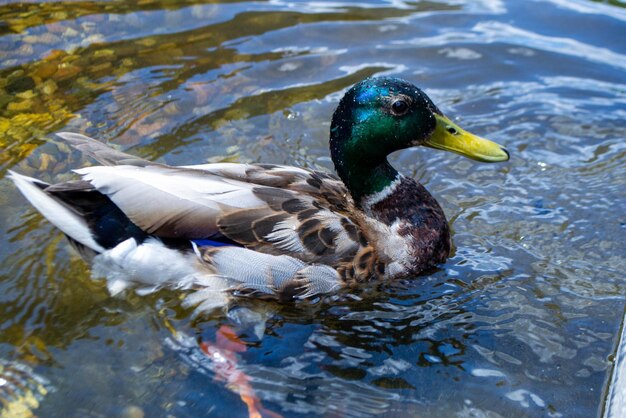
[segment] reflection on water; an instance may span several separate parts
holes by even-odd
[[[344,90],[362,78],[377,74],[395,74],[421,85],[449,116],[462,118],[462,125],[506,145],[513,157],[509,164],[485,167],[453,155],[421,149],[401,151],[391,158],[398,169],[421,180],[440,201],[453,225],[455,256],[424,277],[376,285],[317,304],[282,305],[242,300],[228,312],[194,320],[178,303],[184,295],[166,291],[143,298],[133,294],[111,299],[102,283],[90,280],[88,267],[76,257],[63,237],[25,203],[7,180],[0,181],[0,319],[0,357],[29,363],[58,390],[44,398],[38,416],[118,416],[142,410],[147,416],[205,416],[227,410],[240,417],[248,412],[241,398],[223,383],[199,347],[225,325],[235,328],[248,348],[236,354],[236,362],[267,409],[283,415],[356,416],[595,416],[601,411],[624,304],[624,233],[626,106],[626,50],[619,35],[626,30],[626,12],[621,1],[537,0],[530,3],[505,0],[415,2],[401,1],[326,2],[164,1],[114,1],[2,3],[0,12],[0,174],[11,168],[46,180],[70,178],[69,170],[88,162],[62,144],[48,142],[51,133],[63,130],[84,132],[143,156],[173,164],[219,161],[261,161],[331,169],[327,146],[330,113]]]
[[[0,403],[2,406],[1,412],[3,417],[20,417],[33,416],[32,410],[37,409],[41,401],[50,390],[53,390],[48,381],[44,378],[35,374],[32,369],[23,363],[15,362],[10,362],[0,359]]]

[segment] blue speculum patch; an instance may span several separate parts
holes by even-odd
[[[238,246],[237,244],[229,240],[227,241],[221,241],[206,239],[200,239],[196,240],[190,240],[195,244],[200,247],[204,247],[209,246],[213,247],[234,246]]]

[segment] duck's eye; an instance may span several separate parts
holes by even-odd
[[[406,113],[408,111],[409,107],[406,101],[401,99],[394,101],[391,106],[392,112],[396,115],[402,115]]]

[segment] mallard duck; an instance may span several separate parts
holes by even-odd
[[[498,144],[466,132],[446,117],[423,91],[405,80],[382,77],[363,80],[347,91],[333,114],[330,132],[330,152],[338,175],[284,165],[219,163],[172,167],[123,153],[78,133],[61,133],[57,136],[102,164],[74,170],[82,179],[52,185],[11,171],[10,176],[24,196],[75,245],[83,257],[93,260],[92,274],[107,278],[110,291],[116,294],[132,283],[145,293],[162,287],[194,288],[187,300],[203,310],[224,304],[229,294],[267,295],[285,299],[310,298],[371,280],[412,276],[447,260],[450,249],[450,232],[443,210],[430,193],[418,182],[397,172],[389,163],[386,156],[399,149],[422,146],[451,151],[484,162],[508,161],[509,153]]]

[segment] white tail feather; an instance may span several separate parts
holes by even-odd
[[[44,192],[44,191],[35,185],[35,183],[46,184],[38,180],[9,170],[9,176],[16,186],[24,196],[43,216],[64,233],[76,241],[99,253],[106,250],[95,241],[86,221],[71,210],[65,205]]]

